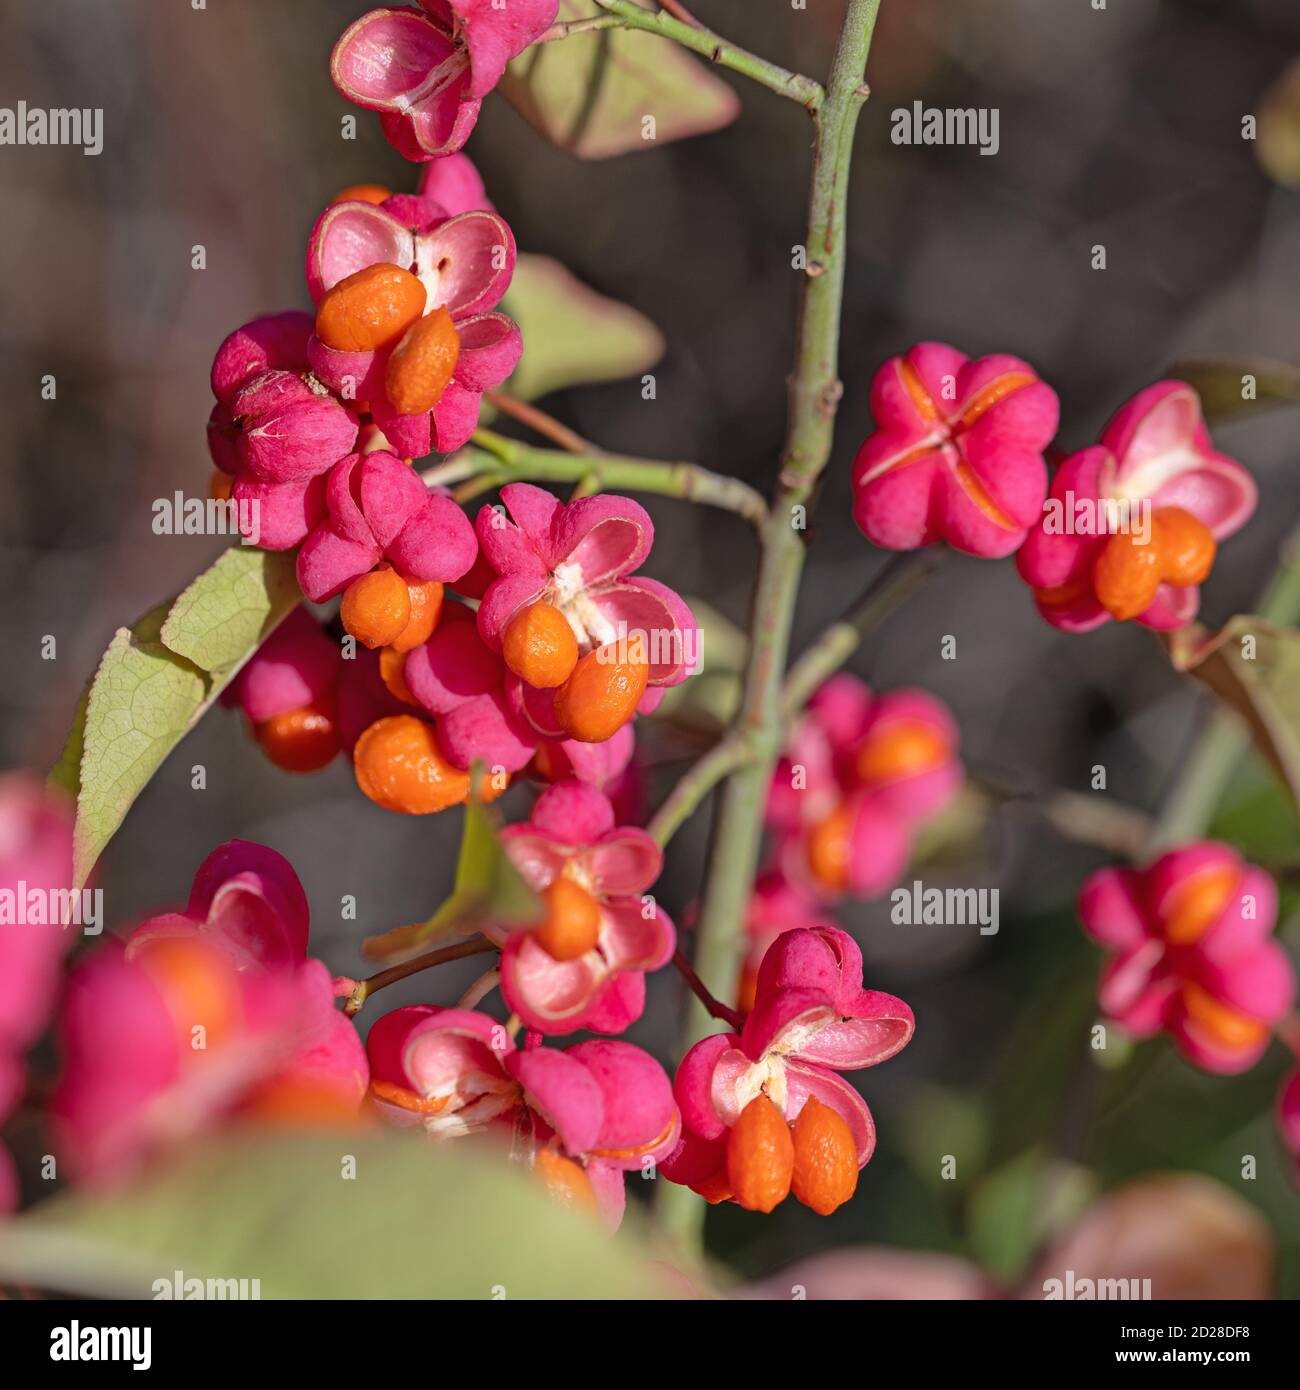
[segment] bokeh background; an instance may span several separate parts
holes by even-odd
[[[3,763],[44,769],[56,759],[81,688],[113,631],[182,586],[220,550],[220,540],[152,535],[153,499],[205,487],[209,361],[223,335],[257,313],[308,304],[301,264],[312,220],[339,187],[362,180],[413,188],[415,174],[361,112],[355,141],[339,137],[347,106],[328,81],[328,52],[360,0],[71,0],[1,0],[0,87],[9,103],[104,108],[105,151],[0,147],[0,368],[6,415],[0,589],[3,594]],[[866,385],[881,359],[925,337],[1026,356],[1062,396],[1062,447],[1090,442],[1114,408],[1181,358],[1300,358],[1300,196],[1268,179],[1240,127],[1300,48],[1300,8],[1287,0],[1051,0],[884,0],[853,172],[838,439],[813,529],[795,648],[841,611],[881,562],[848,519],[849,462],[870,424]],[[1097,959],[1074,926],[1070,903],[1082,875],[1103,857],[1064,838],[1042,812],[1056,788],[1085,792],[1099,762],[1114,802],[1152,811],[1179,767],[1205,704],[1132,625],[1069,638],[1040,622],[1012,566],[953,558],[850,664],[876,685],[922,684],[953,705],[972,774],[1001,794],[953,881],[1001,889],[1001,931],[893,926],[879,904],[844,914],[867,952],[869,984],[902,994],[918,1012],[918,1037],[899,1059],[858,1079],[876,1113],[882,1143],[853,1203],[828,1222],[789,1202],[765,1220],[730,1208],[710,1213],[710,1245],[745,1276],[763,1276],[826,1246],[871,1243],[965,1253],[1008,1279],[1022,1271],[1038,1240],[1094,1191],[1148,1170],[1195,1170],[1216,1176],[1262,1210],[1279,1245],[1281,1292],[1300,1293],[1300,1209],[1267,1115],[1285,1060],[1276,1052],[1242,1080],[1200,1078],[1155,1043],[1110,1072],[1086,1048]],[[716,134],[586,164],[551,146],[501,98],[490,100],[468,148],[523,249],[558,257],[589,285],[652,316],[668,343],[651,402],[633,381],[565,391],[542,403],[589,439],[627,453],[694,460],[769,488],[781,444],[810,150],[810,122],[797,107],[737,80],[741,118]],[[309,889],[316,951],[338,972],[361,972],[360,936],[427,915],[451,882],[458,821],[393,818],[359,796],[343,763],[310,780],[277,773],[228,714],[214,711],[141,796],[101,866],[110,918],[118,924],[180,899],[208,848],[234,835],[268,842],[289,856]],[[1219,428],[1215,440],[1256,474],[1262,503],[1248,530],[1223,551],[1204,602],[1210,622],[1250,609],[1300,508],[1294,413],[1259,409]],[[648,570],[743,625],[755,558],[749,530],[732,517],[649,498],[659,537]],[[696,0],[703,21],[792,68],[825,74],[843,0]],[[892,145],[890,110],[913,102],[999,108],[1001,150]],[[1261,771],[1245,767],[1221,828],[1247,848],[1296,853],[1295,820]],[[684,917],[708,855],[705,813],[676,838],[659,896]],[[678,981],[661,975],[633,1039],[671,1058],[685,1001]],[[453,997],[463,980],[454,970],[392,990],[385,1004]],[[939,1156],[958,1155],[958,1181],[939,1180]],[[340,920],[343,895],[357,896],[359,922]],[[1257,1156],[1258,1178],[1241,1181],[1242,1154]],[[191,766],[208,768],[207,789],[191,791]],[[57,400],[40,399],[43,375],[57,377]],[[1090,267],[1095,243],[1107,246],[1107,270]],[[956,637],[956,660],[941,659],[942,636]]]

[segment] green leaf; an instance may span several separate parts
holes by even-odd
[[[729,124],[740,111],[736,93],[695,57],[670,40],[645,32],[605,29],[531,47],[511,64],[499,88],[523,116],[556,146],[584,159],[605,158],[716,130]],[[592,0],[560,0],[559,21],[589,18],[604,13]],[[645,120],[654,119],[654,139],[647,138]]]
[[[504,851],[496,819],[480,802],[467,803],[453,893],[431,917],[424,922],[401,927],[364,942],[364,954],[373,959],[392,961],[408,957],[435,938],[454,932],[467,933],[487,924],[508,927],[536,922],[541,914],[541,904]]]
[[[688,728],[719,730],[731,722],[739,708],[743,690],[742,676],[748,653],[748,636],[705,600],[690,595],[686,600],[700,628],[700,668],[690,680],[667,690],[653,718],[671,721]]]
[[[1250,412],[1300,404],[1300,368],[1291,364],[1266,360],[1202,360],[1174,363],[1169,374],[1192,385],[1200,395],[1205,420],[1213,424]],[[1243,398],[1246,377],[1253,378],[1254,399]]]
[[[160,637],[169,650],[215,676],[240,666],[269,633],[268,620],[274,625],[301,600],[291,556],[244,547],[234,547],[226,551],[211,568],[191,583],[171,605]]]
[[[1256,748],[1282,780],[1295,804],[1300,807],[1300,631],[1276,626],[1257,616],[1237,615],[1215,634],[1197,623],[1170,635],[1167,644],[1174,667],[1204,683],[1217,697],[1241,714],[1248,726]]]
[[[926,1184],[943,1191],[949,1184],[942,1165],[944,1157],[951,1155],[955,1161],[958,1182],[968,1182],[983,1169],[989,1146],[989,1116],[978,1096],[934,1085],[920,1087],[905,1112],[900,1130],[901,1145],[911,1167]]]
[[[1267,91],[1260,104],[1256,144],[1257,156],[1266,173],[1276,182],[1288,188],[1300,188],[1300,60],[1294,60]]]
[[[0,1280],[63,1292],[148,1299],[159,1279],[258,1279],[261,1298],[474,1299],[621,1299],[666,1297],[674,1295],[632,1216],[615,1238],[579,1212],[552,1204],[529,1172],[477,1140],[463,1139],[438,1146],[397,1132],[327,1134],[234,1132],[209,1141],[130,1187],[105,1196],[57,1196],[7,1224],[0,1248]]]
[[[301,597],[294,580],[292,557],[238,546],[226,552],[175,600],[160,605],[130,627],[117,630],[80,705],[62,756],[50,779],[77,797],[74,843],[75,882],[81,885],[144,787],[179,741],[191,730],[246,660]]]
[[[520,325],[527,346],[519,365],[503,389],[519,399],[533,400],[559,389],[637,376],[652,367],[664,353],[664,339],[654,324],[637,310],[602,295],[582,283],[559,262],[547,256],[520,254],[504,307]]]
[[[1028,1150],[982,1179],[974,1189],[968,1208],[968,1236],[972,1254],[982,1267],[1005,1281],[1013,1281],[1024,1271],[1033,1249],[1036,1211],[1045,1162],[1037,1150]]]

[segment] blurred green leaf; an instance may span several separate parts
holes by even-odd
[[[641,374],[657,363],[666,346],[657,326],[635,309],[602,295],[581,282],[558,261],[546,256],[521,254],[503,307],[518,321],[527,347],[518,367],[503,389],[521,400],[533,400],[559,389],[620,379]]]
[[[1260,103],[1256,144],[1257,157],[1265,171],[1274,181],[1288,188],[1300,188],[1300,58],[1292,62],[1266,92]]]
[[[579,1212],[554,1205],[528,1172],[472,1139],[439,1146],[396,1132],[329,1134],[230,1132],[129,1187],[100,1196],[59,1195],[7,1224],[0,1248],[0,1279],[63,1292],[149,1298],[154,1280],[174,1277],[259,1280],[263,1298],[512,1299],[593,1299],[656,1298],[679,1293],[654,1266],[632,1218],[615,1238]]]
[[[748,656],[748,636],[710,604],[694,595],[686,600],[700,628],[700,667],[690,680],[666,690],[654,717],[671,720],[685,727],[715,730],[730,723],[739,707],[742,690],[741,676]]]
[[[740,111],[736,93],[697,59],[670,40],[641,32],[606,29],[531,47],[511,64],[499,88],[522,115],[556,146],[584,159],[605,158],[712,131],[731,123]],[[557,19],[568,22],[604,13],[594,0],[561,0]],[[646,119],[654,120],[653,139],[647,135]]]
[[[1233,843],[1250,861],[1270,863],[1283,862],[1294,863],[1300,851],[1300,823],[1296,808],[1283,785],[1253,756],[1245,764],[1237,782],[1216,813],[1209,830],[1211,837]]]
[[[972,1255],[990,1273],[1011,1284],[1023,1276],[1038,1249],[1079,1218],[1098,1192],[1095,1177],[1080,1165],[1049,1159],[1041,1149],[1031,1147],[986,1177],[974,1188],[968,1208],[968,1234]]]
[[[461,844],[452,894],[429,919],[367,939],[363,949],[369,958],[390,961],[404,958],[440,936],[455,932],[468,932],[487,924],[509,927],[538,921],[542,905],[507,855],[500,839],[498,822],[482,804],[471,801],[466,807]]]
[[[937,870],[967,865],[981,854],[990,808],[989,797],[968,782],[962,786],[957,796],[940,812],[922,823],[914,842],[910,870],[918,870],[922,867]]]
[[[78,708],[72,729],[51,779],[77,798],[74,846],[75,883],[81,885],[138,796],[178,742],[190,731],[260,643],[302,597],[293,576],[292,556],[236,546],[226,552],[176,599],[156,607],[129,628],[118,628]]]
[[[1205,419],[1213,424],[1247,413],[1300,403],[1300,367],[1276,361],[1258,360],[1199,360],[1174,363],[1168,374],[1191,384],[1199,394]],[[1253,396],[1247,399],[1243,394],[1247,377],[1253,378]]]
[[[1279,775],[1295,803],[1300,806],[1300,631],[1276,626],[1257,616],[1239,615],[1231,619],[1215,634],[1197,623],[1170,635],[1167,645],[1175,668],[1196,678],[1245,719],[1257,749]]]
[[[924,1087],[918,1092],[905,1113],[901,1134],[903,1150],[912,1169],[928,1186],[942,1190],[955,1183],[960,1186],[982,1171],[988,1151],[989,1123],[987,1112],[977,1096],[933,1085]],[[956,1180],[945,1178],[944,1161],[949,1156],[956,1162]]]

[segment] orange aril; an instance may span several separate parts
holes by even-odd
[[[405,681],[404,672],[406,653],[398,650],[394,645],[379,649],[379,670],[382,681],[390,693],[403,702],[414,705],[418,704]]]
[[[848,802],[842,804],[811,829],[807,841],[807,860],[809,872],[815,881],[824,888],[834,893],[843,892],[847,886],[851,859],[853,808]]]
[[[858,1179],[857,1150],[849,1125],[839,1113],[814,1096],[809,1095],[793,1126],[794,1163],[791,1187],[799,1201],[822,1215],[829,1215],[853,1195]]]
[[[291,1129],[356,1129],[369,1122],[370,1115],[361,1109],[357,1099],[344,1093],[338,1088],[308,1081],[280,1079],[264,1084],[239,1111],[242,1115],[266,1126]]]
[[[201,1055],[226,1041],[238,1026],[240,1007],[234,969],[216,947],[192,937],[164,936],[141,942],[132,949],[131,957],[146,973],[158,989],[178,1033],[183,1052]]]
[[[535,688],[549,689],[561,686],[568,680],[579,660],[579,652],[577,640],[567,620],[557,607],[539,600],[519,610],[506,625],[502,637],[504,660],[513,673]]]
[[[1150,538],[1145,542],[1132,534],[1116,534],[1109,539],[1094,565],[1093,580],[1098,600],[1118,621],[1138,616],[1151,604],[1161,581],[1181,588],[1199,584],[1210,574],[1218,547],[1208,527],[1191,513],[1180,507],[1162,507],[1153,512]]]
[[[736,1007],[739,1012],[747,1014],[753,1011],[756,1002],[757,970],[753,965],[746,964],[740,973],[736,994]]]
[[[208,495],[210,499],[224,502],[231,498],[234,479],[231,475],[220,469],[214,468],[209,480]]]
[[[1162,507],[1155,511],[1153,517],[1153,542],[1160,552],[1162,577],[1174,586],[1184,587],[1199,584],[1207,578],[1213,565],[1218,545],[1208,527],[1190,512],[1178,507]]]
[[[539,1149],[534,1156],[534,1171],[541,1180],[550,1199],[559,1206],[590,1211],[596,1210],[595,1192],[585,1171],[579,1164],[551,1149]]]
[[[358,785],[368,798],[387,809],[408,814],[429,814],[465,801],[470,789],[470,774],[451,765],[439,749],[432,725],[412,715],[399,714],[380,719],[364,731],[354,749],[354,768]]]
[[[325,345],[338,351],[365,352],[393,346],[424,312],[426,292],[421,281],[409,271],[389,263],[379,263],[365,268],[339,281],[321,298],[316,317],[316,334]]]
[[[362,201],[378,205],[382,203],[392,196],[392,191],[386,187],[375,183],[359,183],[342,188],[331,200],[331,204],[347,201]]]
[[[1257,1045],[1268,1035],[1269,1029],[1267,1025],[1218,1001],[1199,985],[1189,982],[1182,986],[1182,1000],[1190,1022],[1214,1042],[1228,1050],[1240,1050]]]
[[[1033,592],[1036,599],[1045,606],[1054,607],[1072,604],[1091,591],[1086,580],[1076,579],[1057,586],[1035,588]]]
[[[428,1115],[441,1114],[453,1100],[453,1093],[430,1097],[425,1097],[410,1089],[391,1082],[371,1078],[367,1094],[371,1099],[396,1106],[411,1112]]]
[[[714,1174],[693,1186],[692,1190],[713,1206],[733,1198],[733,1193],[726,1164]]]
[[[315,772],[327,766],[340,750],[341,743],[336,724],[334,693],[329,692],[310,704],[276,715],[254,727],[255,737],[266,756],[274,765],[286,771],[297,773]]]
[[[429,411],[438,403],[453,375],[459,356],[459,338],[448,310],[440,306],[410,326],[391,353],[385,372],[385,387],[390,403],[399,414],[416,415]]]
[[[410,614],[406,627],[389,645],[398,652],[407,653],[428,640],[438,623],[442,610],[444,587],[439,581],[407,582]]]
[[[883,782],[915,776],[928,771],[946,762],[951,754],[948,741],[942,732],[933,725],[917,719],[907,719],[890,723],[869,734],[859,750],[856,759],[856,772],[863,782]]]
[[[1176,886],[1160,906],[1164,938],[1173,945],[1190,945],[1197,941],[1222,915],[1238,885],[1240,876],[1234,865],[1223,865],[1190,875]]]
[[[1161,581],[1161,556],[1153,537],[1145,543],[1131,532],[1111,535],[1094,564],[1093,583],[1097,599],[1112,617],[1120,621],[1135,618],[1146,610],[1154,600]]]
[[[731,1130],[727,1145],[727,1175],[736,1203],[750,1210],[771,1212],[790,1192],[795,1158],[792,1135],[778,1107],[764,1094],[759,1094],[746,1105]]]
[[[578,661],[568,679],[558,690],[554,703],[555,718],[568,735],[581,742],[602,742],[613,736],[632,717],[648,683],[648,665],[644,662],[616,660],[616,645],[611,643],[587,654]]]
[[[572,879],[560,876],[541,895],[546,907],[546,916],[534,932],[535,940],[556,961],[574,960],[594,949],[599,935],[601,920],[600,906],[595,897]]]
[[[405,580],[390,565],[382,565],[349,583],[343,595],[340,614],[343,625],[347,632],[371,649],[390,645],[404,633],[411,616],[411,601],[409,588]]]

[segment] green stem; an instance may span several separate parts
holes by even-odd
[[[1182,841],[1203,835],[1251,745],[1250,733],[1242,718],[1226,706],[1216,705],[1209,715],[1164,802],[1145,851],[1152,856]],[[1258,605],[1258,616],[1278,626],[1290,626],[1300,620],[1300,527],[1283,544],[1279,567]]]
[[[710,751],[703,755],[677,783],[648,823],[647,830],[661,846],[665,846],[680,827],[686,822],[717,783],[744,764],[752,754],[744,740],[729,736],[719,741]]]
[[[473,444],[422,475],[428,485],[441,485],[473,477],[494,487],[511,481],[544,481],[661,495],[732,511],[757,526],[767,517],[767,504],[759,493],[741,480],[712,472],[693,463],[652,460],[595,451],[579,453],[530,446],[482,428],[473,436]]]
[[[827,628],[799,658],[785,679],[782,700],[783,713],[787,720],[797,715],[817,688],[846,662],[867,634],[871,632],[937,569],[942,553],[934,550],[919,550],[894,556],[873,578],[859,598],[843,617]]]
[[[778,66],[724,39],[703,26],[688,24],[664,10],[652,12],[629,0],[595,0],[615,20],[615,26],[653,33],[668,38],[714,63],[749,78],[781,95],[797,102],[811,112],[821,108],[825,95],[820,84],[809,78]]]
[[[804,555],[802,535],[811,494],[830,457],[836,409],[842,390],[838,375],[839,337],[845,267],[847,184],[856,120],[866,95],[865,68],[881,0],[849,0],[824,102],[816,112],[816,133],[806,243],[807,260],[789,402],[789,425],[775,501],[760,533],[763,547],[750,627],[752,636],[743,699],[732,736],[745,741],[753,757],[729,777],[722,794],[696,942],[695,967],[704,984],[728,988],[734,980],[742,942],[743,925],[759,857],[766,792],[780,751],[783,732],[782,684]],[[706,1205],[688,1189],[666,1184],[659,1192],[658,1209],[664,1224],[689,1249],[699,1249]],[[698,1002],[691,1008],[683,1041],[687,1046],[713,1028],[708,1013]]]

